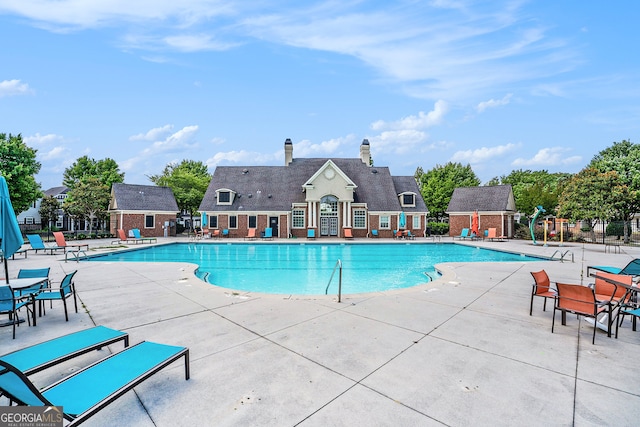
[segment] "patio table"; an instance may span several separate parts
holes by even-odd
[[[48,281],[49,279],[46,277],[42,277],[38,278],[19,278],[9,279],[9,283],[7,283],[6,279],[0,279],[0,286],[5,285],[9,285],[13,291],[20,291],[37,285]],[[20,298],[28,298],[31,300],[32,308],[32,313],[33,325],[36,326],[36,317],[35,298],[38,292],[29,291],[20,296]]]
[[[626,292],[612,308],[611,311],[612,313],[623,304],[623,302],[634,297],[635,293],[637,299],[637,293],[640,292],[640,288],[636,281],[632,281],[631,285],[607,278],[595,272],[590,274],[591,277],[597,277],[617,286],[625,288]],[[615,315],[612,315],[613,319],[608,319],[608,313],[598,322],[594,322],[594,326],[598,326],[601,330],[607,327],[601,322],[605,321],[609,322],[612,326],[614,319],[617,323],[619,314],[619,310]],[[634,329],[635,331],[635,324]]]

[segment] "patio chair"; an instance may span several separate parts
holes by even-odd
[[[230,237],[229,230],[230,229],[223,229],[222,232],[222,237]]]
[[[406,238],[410,240],[415,240],[415,235],[411,233],[411,231],[410,230],[406,230]]]
[[[157,238],[153,237],[142,237],[139,229],[135,228],[132,231],[136,240],[141,242],[142,243],[148,242],[150,243],[157,242]]]
[[[587,276],[591,276],[591,270],[595,270],[615,274],[619,274],[635,276],[640,276],[640,258],[636,258],[629,262],[626,266],[621,268],[612,266],[587,266]]]
[[[18,314],[18,310],[23,307],[28,305],[29,301],[18,299],[14,297],[14,293],[12,289],[9,285],[0,285],[0,315],[7,314],[10,320],[4,326],[12,325],[13,329],[13,340],[16,336],[16,325],[19,325],[20,321]]]
[[[347,239],[352,239],[354,238],[352,234],[352,229],[350,228],[345,228],[344,231],[344,238]]]
[[[67,274],[63,279],[58,290],[54,290],[50,288],[44,290],[35,296],[35,300],[38,301],[40,309],[40,317],[43,311],[44,301],[62,300],[64,308],[66,321],[68,321],[67,298],[73,297],[75,309],[75,312],[78,313],[77,298],[73,278],[77,271],[77,270]]]
[[[555,299],[553,320],[552,321],[552,334],[554,330],[555,320],[555,315],[557,310],[562,311],[563,324],[566,312],[585,317],[592,318],[597,322],[597,316],[602,313],[608,312],[610,306],[605,303],[601,303],[597,301],[594,290],[587,286],[571,284],[556,283],[557,291],[558,295]],[[592,344],[595,344],[595,335],[597,327],[594,323]],[[609,327],[608,336],[612,335]]]
[[[185,379],[189,379],[189,348],[144,341],[140,343],[126,348],[76,372],[51,385],[39,390],[21,370],[0,359],[0,390],[10,401],[29,406],[59,406],[63,408],[63,417],[69,422],[68,426],[80,424],[156,373],[182,357],[185,359]]]
[[[310,227],[307,231],[307,239],[315,239],[315,229],[311,228]]]
[[[529,272],[533,276],[534,282],[532,289],[530,307],[530,317],[532,314],[532,310],[534,297],[540,297],[544,298],[543,311],[546,311],[546,306],[547,298],[554,298],[557,296],[557,292],[551,286],[550,280],[545,270],[543,270],[536,272]]]
[[[377,229],[372,229],[371,232],[371,237],[377,238],[378,236],[379,238],[379,233]]]
[[[137,241],[133,238],[129,238],[126,234],[124,229],[119,229],[117,230],[118,240],[112,241],[111,244],[123,244],[121,243],[127,244],[131,242],[133,243],[137,243]]]
[[[49,278],[50,269],[48,266],[47,268],[31,269],[19,269],[17,276],[18,279],[25,278]],[[26,294],[41,290],[44,287],[49,287],[49,280],[46,281],[32,287],[18,289],[13,291],[16,297],[21,297]]]
[[[39,250],[48,251],[53,255],[53,251],[62,250],[64,251],[66,249],[64,247],[54,246],[46,246],[39,234],[27,234],[26,236],[30,244],[32,250],[33,250],[37,253]]]
[[[215,238],[220,238],[221,236],[220,230],[218,229],[214,229],[212,232],[212,237]]]
[[[618,330],[620,325],[621,325],[625,315],[629,315],[632,316],[632,331],[636,331],[637,320],[640,316],[640,307],[635,308],[631,307],[627,308],[621,308],[618,314],[620,318],[616,324],[616,328],[615,337],[618,338]]]
[[[264,234],[262,237],[264,239],[272,239],[273,237],[273,229],[270,227],[266,228],[265,227]]]
[[[256,238],[256,229],[254,228],[249,228],[248,231],[247,235],[245,238],[245,240],[255,240]]]
[[[465,239],[470,237],[469,230],[468,228],[463,228],[460,235],[456,236],[454,236],[454,240],[456,238],[461,239]]]
[[[101,326],[96,326],[65,335],[0,356],[0,360],[12,365],[26,375],[30,375],[94,350],[99,350],[106,346],[124,340],[124,347],[129,347],[129,337],[128,333]]]
[[[68,248],[77,248],[77,250],[82,250],[83,246],[86,250],[90,249],[88,244],[67,244],[63,233],[58,231],[59,232],[53,232],[54,237],[56,241],[56,246],[64,248],[65,253],[66,252]]]

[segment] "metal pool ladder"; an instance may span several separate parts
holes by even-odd
[[[342,277],[342,263],[340,259],[338,259],[334,267],[329,281],[325,290],[325,295],[329,294],[328,293],[328,290],[337,269],[339,270],[338,296],[338,300],[339,304],[341,301],[341,297]]]

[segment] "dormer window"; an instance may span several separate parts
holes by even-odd
[[[406,207],[415,207],[415,200],[416,194],[414,193],[403,193],[401,194],[400,195],[400,200],[401,206]]]
[[[233,198],[235,194],[236,193],[232,191],[227,189],[221,189],[216,191],[217,203],[219,205],[231,205],[233,202]]]

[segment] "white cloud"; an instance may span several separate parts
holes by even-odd
[[[512,166],[518,167],[535,166],[539,166],[546,167],[551,166],[568,165],[580,163],[582,160],[582,156],[569,156],[565,155],[573,149],[561,147],[553,147],[549,148],[542,148],[531,158],[517,158],[512,162]]]
[[[14,79],[12,80],[8,80],[0,81],[0,97],[9,96],[22,95],[29,94],[33,92],[26,83],[22,83],[20,80]]]
[[[63,158],[70,151],[63,146],[56,146],[49,150],[50,151],[42,152],[38,151],[38,157],[42,160],[46,161],[58,159]]]
[[[385,131],[377,135],[368,138],[371,144],[371,150],[374,157],[378,154],[384,153],[385,157],[395,154],[404,155],[418,151],[425,151],[431,147],[424,144],[428,139],[428,134],[422,131],[413,129],[405,129],[399,130]]]
[[[382,120],[377,121],[371,124],[371,128],[374,130],[381,130],[385,129],[394,130],[405,130],[410,129],[417,130],[427,128],[439,124],[443,121],[444,117],[448,110],[447,102],[439,99],[434,105],[434,109],[427,113],[420,111],[417,116],[413,115],[405,117],[399,120],[392,122],[386,122]]]
[[[310,157],[329,157],[335,154],[343,147],[353,143],[356,141],[355,135],[348,135],[344,137],[335,138],[317,143],[313,143],[307,139],[293,144],[293,152],[294,158],[299,157],[299,158]]]
[[[145,133],[142,133],[129,137],[129,141],[154,141],[168,134],[173,129],[173,125],[166,124],[168,125],[152,129]]]
[[[219,152],[205,161],[206,165],[210,168],[214,168],[222,163],[229,164],[257,164],[256,159],[264,155],[250,151],[244,150],[239,151]]]
[[[184,52],[213,51],[220,51],[227,50],[239,45],[239,43],[222,42],[217,40],[212,36],[205,34],[199,34],[197,35],[182,35],[170,36],[163,38],[163,42],[169,47],[176,50]]]
[[[48,144],[54,142],[58,142],[63,140],[63,137],[55,134],[51,134],[41,135],[40,133],[36,133],[35,135],[24,137],[23,140],[27,145],[43,145]]]
[[[487,108],[494,108],[505,105],[509,104],[513,94],[508,94],[501,99],[497,100],[491,99],[488,101],[481,102],[477,105],[476,110],[480,113],[484,112]]]
[[[483,147],[471,150],[464,150],[455,152],[451,158],[451,161],[462,163],[482,163],[502,156],[519,148],[522,144],[507,143],[509,144],[492,147]]]

